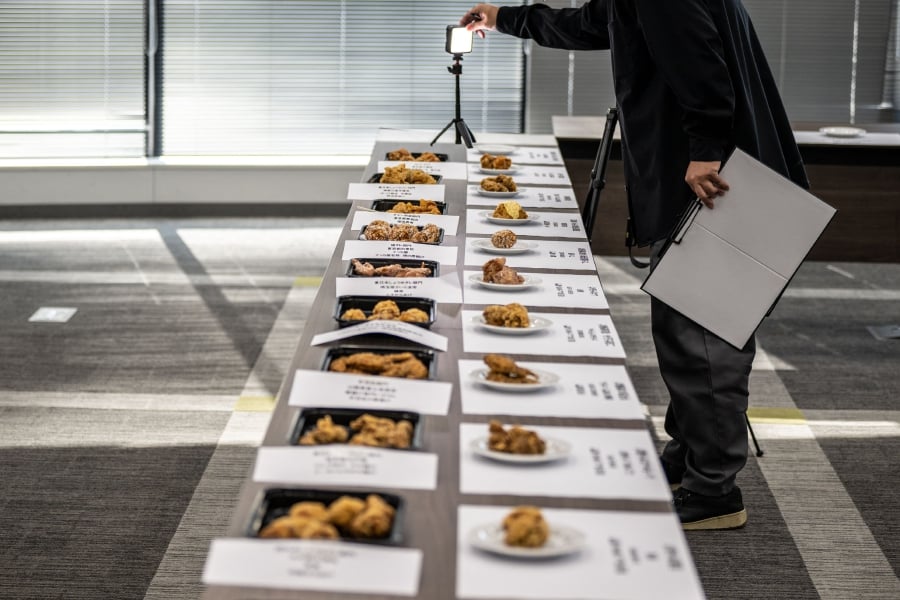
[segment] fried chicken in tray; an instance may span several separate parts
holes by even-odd
[[[339,425],[334,424],[330,415],[327,415],[317,420],[315,428],[308,431],[302,435],[298,443],[301,445],[317,445],[337,443],[346,443],[349,438],[349,434],[345,428]]]
[[[327,414],[316,420],[315,428],[307,430],[298,441],[298,445],[322,445],[347,443],[354,445],[387,448],[405,449],[411,447],[414,430],[413,422],[405,419],[396,420],[365,413],[350,421],[348,425],[334,423],[331,415]]]
[[[485,377],[488,380],[503,383],[528,384],[534,384],[539,383],[538,376],[533,372],[517,365],[512,359],[507,356],[498,354],[486,354],[483,359],[489,370]]]
[[[431,152],[423,152],[416,158],[407,148],[400,148],[396,150],[387,152],[386,155],[387,160],[394,161],[425,162],[440,162],[441,159],[435,154]]]
[[[491,450],[504,453],[529,455],[544,454],[546,450],[546,443],[533,431],[525,429],[517,425],[512,426],[507,431],[498,420],[491,420],[489,424],[489,438],[488,445]]]
[[[370,262],[362,262],[355,258],[351,260],[354,273],[359,276],[368,277],[429,277],[432,273],[432,269],[428,267],[423,263],[418,267],[405,267],[399,264],[390,264],[375,268]]]
[[[386,166],[382,175],[379,180],[379,183],[394,184],[434,184],[438,182],[433,176],[419,169],[409,169],[404,162],[394,167]]]
[[[351,321],[382,320],[396,320],[413,323],[426,323],[430,321],[429,314],[421,309],[413,307],[402,311],[394,300],[387,299],[376,303],[369,316],[363,310],[358,308],[350,308],[344,311],[340,316],[340,320]]]
[[[329,371],[359,374],[375,375],[415,379],[424,379],[428,377],[428,369],[412,352],[403,352],[388,354],[379,354],[371,352],[361,352],[333,358],[329,366]]]
[[[502,327],[519,328],[525,328],[529,327],[530,323],[529,315],[527,310],[523,305],[516,303],[511,303],[506,305],[490,305],[485,308],[483,312],[483,317],[486,324]]]
[[[482,268],[483,273],[482,280],[489,283],[512,285],[521,284],[525,281],[524,277],[520,275],[513,269],[506,266],[506,261],[505,257],[499,257],[490,260],[485,263]]]
[[[364,239],[371,241],[382,241],[386,240],[397,241],[410,241],[416,243],[438,243],[441,238],[441,230],[437,225],[430,223],[420,227],[410,224],[397,224],[393,225],[381,220],[374,220],[364,228],[362,235]]]
[[[389,213],[416,214],[442,214],[440,208],[436,202],[426,199],[420,199],[417,204],[410,202],[399,202],[390,209],[385,212]]]
[[[257,535],[261,538],[329,539],[352,538],[376,539],[388,537],[393,527],[395,509],[379,495],[371,494],[364,499],[352,496],[341,496],[333,501],[326,507],[324,503],[314,502],[299,502],[290,507],[288,515],[276,518],[263,527]]]

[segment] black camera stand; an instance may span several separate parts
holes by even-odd
[[[461,62],[463,59],[461,54],[453,54],[454,63],[451,67],[447,67],[448,71],[455,76],[455,118],[448,123],[437,135],[432,141],[430,145],[434,145],[445,132],[452,127],[455,127],[456,134],[455,139],[455,144],[465,143],[467,148],[472,148],[476,140],[472,132],[461,116],[460,76],[462,72]]]

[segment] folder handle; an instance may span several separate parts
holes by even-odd
[[[685,213],[681,221],[675,231],[675,234],[672,239],[672,242],[676,244],[680,244],[684,236],[694,221],[697,215],[703,206],[703,204],[697,199],[694,204]]]

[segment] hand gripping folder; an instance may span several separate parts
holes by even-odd
[[[715,200],[715,208],[711,210],[698,203],[689,210],[664,250],[660,260],[642,285],[642,289],[738,348],[743,347],[775,304],[804,259],[836,212],[833,208],[737,148],[720,171],[731,190]]]

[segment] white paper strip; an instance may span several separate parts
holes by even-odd
[[[474,235],[491,235],[495,232],[502,229],[509,229],[520,236],[553,237],[586,239],[584,228],[579,214],[574,212],[541,212],[536,214],[540,219],[521,225],[500,225],[488,222],[482,213],[492,212],[493,207],[485,209],[468,209],[466,217],[466,233]]]
[[[510,175],[517,185],[571,186],[571,181],[565,166],[537,166],[533,165],[517,167],[515,172]],[[480,164],[469,164],[468,182],[479,183],[485,178],[491,176],[480,171]]]
[[[476,382],[473,373],[486,367],[481,360],[458,360],[462,409],[464,414],[506,415],[520,416],[642,420],[644,416],[635,391],[624,366],[618,365],[598,365],[567,363],[541,363],[526,361],[516,361],[526,368],[543,370],[559,376],[559,382],[551,389],[529,392],[505,392],[489,389]]]
[[[528,275],[540,279],[541,283],[529,289],[505,291],[485,288],[469,279],[475,276],[481,277],[481,271],[468,271],[464,271],[464,303],[477,305],[490,304],[502,304],[517,302],[525,306],[551,306],[563,308],[608,309],[608,304],[596,274],[586,275],[573,275],[554,273],[537,273]],[[514,268],[518,268],[514,257],[509,257],[506,264]]]
[[[466,163],[460,162],[431,162],[399,161],[378,161],[377,166],[378,172],[384,172],[386,166],[395,167],[401,163],[406,165],[408,169],[417,169],[433,175],[440,175],[447,179],[466,179],[467,172]]]
[[[513,160],[514,164],[533,164],[556,165],[564,165],[564,161],[560,150],[556,147],[517,146],[514,152],[507,155]],[[480,164],[480,160],[482,153],[476,149],[470,149],[467,153],[467,162],[474,163]]]
[[[290,406],[392,410],[417,412],[422,414],[447,415],[453,386],[448,382],[426,381],[307,370],[297,370],[288,401]]]
[[[625,353],[610,315],[583,315],[530,312],[531,319],[551,323],[545,328],[526,335],[513,335],[488,331],[476,323],[481,320],[482,311],[463,310],[462,315],[464,353],[491,353],[562,356],[582,356],[587,357],[625,359]]]
[[[350,183],[348,189],[347,200],[374,200],[379,199],[410,200],[429,199],[440,202],[444,202],[445,186],[441,184],[422,184],[416,185],[394,184],[384,184]]]
[[[458,303],[462,302],[462,293],[457,274],[452,273],[436,278],[432,277],[420,278],[393,278],[339,277],[335,278],[336,286],[336,296],[349,295],[377,295],[391,297],[421,297],[433,299],[439,302]]]
[[[362,335],[373,334],[380,334],[398,337],[442,351],[446,351],[448,344],[447,337],[430,331],[421,327],[405,322],[379,319],[352,325],[328,332],[315,335],[311,341],[311,345],[319,345]]]
[[[573,600],[640,600],[664,598],[668,600],[701,600],[705,597],[679,522],[673,513],[651,513],[543,508],[542,512],[552,531],[555,526],[571,528],[586,536],[585,547],[577,554],[554,560],[519,560],[492,555],[473,548],[468,539],[472,530],[484,525],[501,523],[512,507],[461,505],[458,509],[457,597],[467,599],[499,598]]]
[[[350,229],[357,232],[372,221],[381,220],[393,224],[410,224],[418,226],[423,226],[432,223],[444,229],[444,236],[455,236],[458,230],[459,216],[450,215],[413,214],[364,211],[357,210],[354,214]]]
[[[454,245],[439,245],[423,244],[407,242],[385,241],[347,240],[344,244],[342,259],[347,260],[354,258],[385,258],[403,260],[411,259],[418,260],[432,260],[444,265],[452,266],[457,264],[458,247]]]
[[[253,481],[322,485],[338,485],[364,487],[382,487],[412,489],[436,489],[438,455],[416,451],[396,450],[358,446],[332,444],[316,446],[261,447],[258,452],[253,475]]]
[[[422,559],[422,550],[407,548],[396,548],[319,540],[270,540],[227,538],[219,538],[212,541],[202,578],[205,585],[240,586],[408,596],[415,596],[418,592]]]
[[[646,430],[629,430],[536,426],[526,425],[527,429],[535,431],[541,438],[560,441],[570,445],[569,455],[557,461],[537,464],[506,463],[477,455],[472,452],[472,445],[488,437],[487,424],[460,424],[460,491],[464,494],[501,494],[581,498],[656,500],[668,501],[672,496],[662,471],[652,439]]]
[[[514,200],[527,209],[532,208],[578,210],[578,205],[573,188],[569,187],[550,188],[546,187],[527,187]],[[477,193],[478,186],[473,190],[469,186],[466,201],[468,206],[481,206],[493,208],[499,203],[496,199],[487,197]]]
[[[525,240],[521,243],[531,245],[533,249],[523,253],[508,257],[507,263],[512,264],[511,260],[520,268],[543,269],[578,270],[596,271],[596,267],[588,240],[570,242],[547,240]],[[482,238],[468,237],[465,243],[465,264],[480,267],[486,262],[497,255],[475,245],[484,243],[490,238]]]

